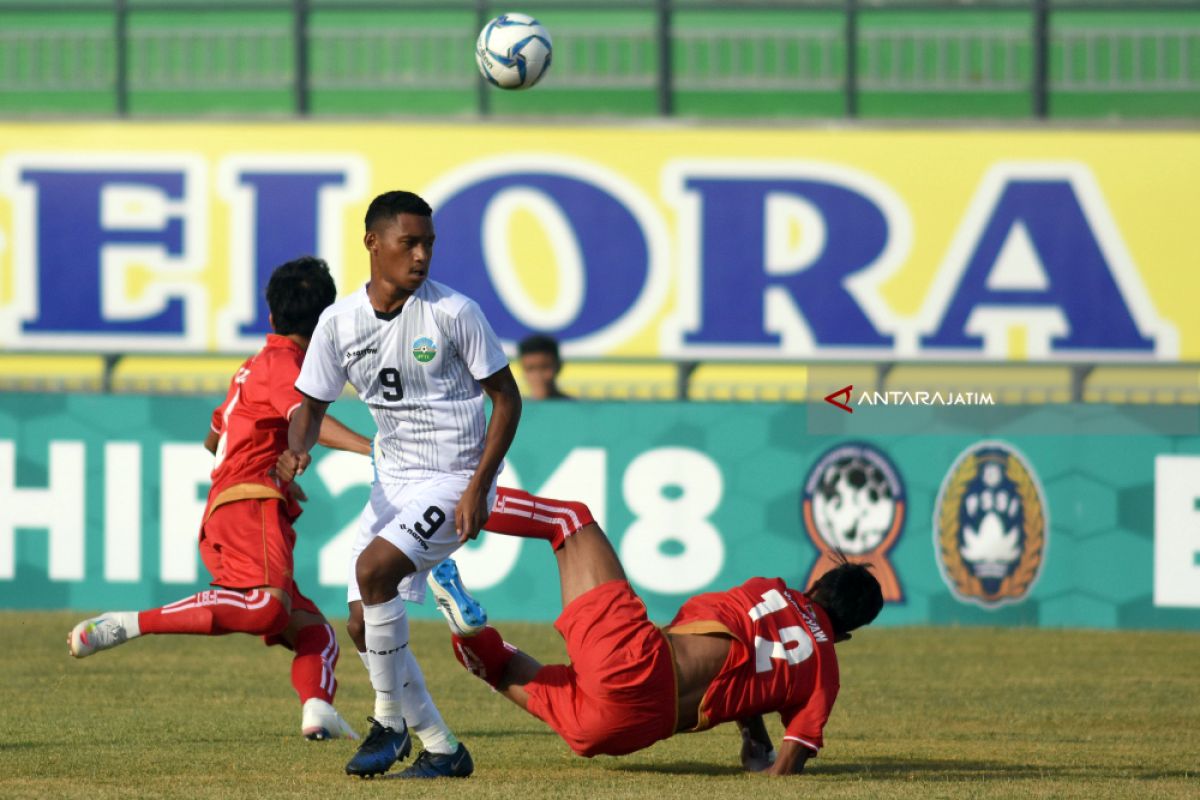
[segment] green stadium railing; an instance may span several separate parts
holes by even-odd
[[[177,0],[0,0],[0,113],[6,116],[403,115],[673,115],[706,117],[1021,118],[1199,118],[1200,114],[1200,0],[746,0],[526,0],[516,5],[542,18],[555,39],[555,66],[536,92],[493,92],[478,78],[472,57],[475,34],[490,16],[510,8],[508,0]]]

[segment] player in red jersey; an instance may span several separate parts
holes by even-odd
[[[834,643],[849,640],[851,631],[874,620],[884,604],[879,583],[864,565],[845,563],[822,576],[806,593],[790,588],[780,579],[754,578],[730,590],[691,597],[664,630],[649,622],[643,602],[635,595],[607,538],[585,511],[579,525],[572,525],[565,537],[553,542],[559,566],[564,610],[555,625],[566,641],[570,664],[545,666],[509,644],[490,625],[474,636],[452,635],[456,658],[468,669],[525,710],[546,722],[581,756],[628,754],[678,733],[703,730],[729,720],[738,724],[743,736],[742,762],[746,769],[777,775],[798,774],[823,745],[823,729],[840,688]],[[778,711],[786,728],[777,758],[761,715]]]
[[[226,399],[214,412],[205,447],[215,455],[212,482],[200,532],[199,551],[215,587],[159,608],[135,612],[110,612],[77,624],[67,637],[71,655],[81,658],[145,634],[221,635],[236,632],[262,636],[268,645],[281,645],[295,651],[290,678],[302,704],[302,732],[308,739],[358,738],[332,706],[337,684],[333,674],[339,653],[334,631],[315,604],[301,593],[293,578],[294,522],[301,512],[299,501],[306,499],[295,483],[282,484],[272,475],[278,455],[287,448],[288,421],[303,399],[294,385],[320,312],[334,301],[337,292],[324,260],[308,257],[283,264],[272,273],[266,292],[274,334],[268,335],[265,346],[241,366],[231,381]],[[321,427],[320,442],[326,446],[370,455],[370,441],[327,416]]]

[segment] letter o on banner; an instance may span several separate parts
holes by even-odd
[[[652,206],[623,181],[587,164],[546,159],[548,166],[480,162],[446,178],[428,191],[438,234],[433,275],[477,301],[501,339],[515,342],[532,330],[550,331],[565,342],[610,337],[615,326],[624,329],[665,286],[665,274],[656,281],[655,268],[665,249],[665,234],[658,234]],[[538,271],[557,276],[560,295],[545,309],[539,309],[527,299],[517,276],[531,269],[513,256],[515,243],[505,232],[507,218],[518,210],[529,211],[544,231],[556,264],[535,266]]]

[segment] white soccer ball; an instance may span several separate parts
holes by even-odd
[[[476,49],[476,61],[482,75],[492,84],[504,89],[526,89],[535,85],[550,67],[552,51],[551,38],[545,28],[535,19],[527,15],[516,13],[505,13],[490,21],[479,34]]]

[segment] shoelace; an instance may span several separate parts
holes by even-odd
[[[372,717],[367,717],[368,721],[372,723],[372,727],[363,743],[364,747],[381,738],[389,733],[395,733],[394,729],[384,726]]]

